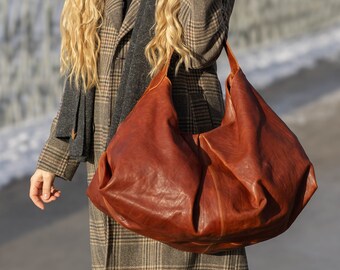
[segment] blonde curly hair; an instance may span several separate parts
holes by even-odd
[[[99,89],[98,66],[97,62],[101,43],[99,33],[100,27],[102,26],[105,1],[101,0],[65,0],[60,20],[61,42],[60,73],[63,75],[67,74],[75,81],[77,88],[79,87],[78,80],[82,78],[84,92],[94,87]],[[188,72],[189,61],[193,56],[191,52],[185,45],[182,40],[183,34],[183,28],[178,19],[178,15],[180,10],[180,0],[156,0],[155,13],[155,23],[152,28],[154,29],[154,36],[145,48],[144,53],[152,68],[149,72],[149,76],[152,77],[157,74],[169,57],[172,48],[178,53],[179,59],[176,65],[175,71],[176,75],[180,66],[183,62]]]

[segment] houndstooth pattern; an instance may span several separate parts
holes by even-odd
[[[207,131],[220,125],[224,112],[224,104],[221,86],[216,71],[216,60],[223,48],[224,37],[228,34],[228,25],[234,1],[210,0],[182,0],[179,18],[185,28],[184,35],[184,42],[198,57],[190,63],[190,71],[186,72],[182,65],[178,74],[174,76],[174,64],[177,57],[173,58],[168,72],[168,76],[172,82],[173,88],[172,96],[174,105],[178,115],[180,129],[187,132],[196,133]],[[92,262],[92,270],[121,270],[136,269],[140,270],[177,269],[195,269],[214,270],[218,269],[233,270],[248,270],[248,264],[245,248],[233,249],[218,255],[199,254],[180,251],[154,240],[136,234],[124,228],[100,211],[88,200],[89,204],[90,242]],[[105,4],[105,12],[103,26],[100,31],[101,41],[101,48],[99,62],[99,82],[102,91],[96,91],[94,109],[93,140],[93,149],[90,160],[86,162],[87,172],[87,183],[91,181],[98,165],[99,158],[105,149],[109,128],[110,121],[124,65],[124,60],[128,50],[134,21],[140,0],[133,0],[124,19],[118,15],[122,8],[122,0],[107,0]],[[37,167],[54,173],[63,179],[71,181],[79,163],[69,157],[69,150],[67,142],[55,138],[55,127],[58,117],[59,111],[52,123],[49,137],[44,146],[38,160]]]

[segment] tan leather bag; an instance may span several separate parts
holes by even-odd
[[[180,132],[177,115],[171,97],[172,85],[167,75],[169,61],[150,83],[130,113],[120,125],[99,160],[99,165],[87,190],[87,195],[96,207],[114,219],[123,226],[137,233],[160,241],[180,250],[198,253],[213,253],[254,244],[275,237],[289,228],[317,189],[317,185],[313,166],[295,135],[268,105],[248,81],[235,58],[227,41],[224,45],[232,71],[226,79],[225,115],[220,126],[200,135]]]

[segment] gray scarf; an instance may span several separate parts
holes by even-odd
[[[125,61],[121,81],[117,93],[116,101],[112,115],[111,124],[106,147],[115,133],[119,124],[122,122],[132,109],[150,82],[150,78],[147,74],[151,67],[144,55],[144,49],[152,37],[150,29],[154,23],[155,9],[156,0],[141,0],[139,8],[134,26],[129,47]],[[85,94],[82,88],[76,89],[74,84],[66,78],[65,82],[59,118],[56,127],[56,137],[68,141],[70,146],[70,157],[74,158],[79,161],[87,161],[91,150],[94,100],[95,95],[92,89]],[[72,138],[72,129],[76,136]]]

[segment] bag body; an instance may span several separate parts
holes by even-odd
[[[288,229],[316,191],[317,185],[313,166],[295,135],[267,104],[247,79],[226,40],[225,46],[231,70],[226,80],[225,114],[220,126],[204,133],[194,134],[181,132],[178,126],[178,118],[171,99],[172,84],[167,75],[170,60],[165,64],[163,68],[153,79],[130,113],[118,127],[105,152],[101,155],[96,173],[87,189],[87,195],[96,207],[125,227],[135,232],[162,242],[180,250],[198,253],[215,253],[229,249],[251,245],[275,237]]]

